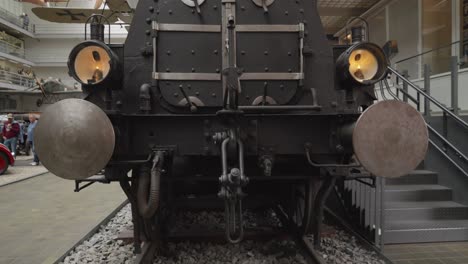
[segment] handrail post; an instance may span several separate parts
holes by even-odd
[[[448,122],[447,113],[445,112],[443,112],[442,123],[442,134],[445,139],[448,139]],[[448,151],[447,149],[447,145],[444,141],[443,146],[444,146],[443,150],[446,152]]]
[[[459,78],[458,73],[458,57],[456,56],[452,56],[451,59],[451,102],[452,110],[455,115],[458,115],[459,113],[458,91]]]
[[[431,94],[430,89],[430,81],[431,69],[430,65],[426,64],[424,66],[424,87],[426,94],[430,95]],[[428,98],[426,97],[425,96],[424,107],[424,113],[426,117],[429,117],[431,115],[430,106],[430,102]]]
[[[403,82],[403,90],[405,93],[403,95],[403,100],[406,104],[408,101],[408,95],[407,97],[408,91],[408,84],[405,82]],[[403,73],[402,73],[405,78],[409,78],[408,70],[404,70]]]

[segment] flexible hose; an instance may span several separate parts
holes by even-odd
[[[162,161],[162,155],[158,155],[155,159],[152,170],[147,166],[142,166],[140,170],[139,181],[137,196],[138,206],[139,212],[142,217],[147,219],[152,217],[155,214],[159,207],[160,186]]]

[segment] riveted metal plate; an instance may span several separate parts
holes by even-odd
[[[425,121],[419,112],[411,106],[406,103],[395,101],[383,101],[373,105],[366,110],[357,121],[353,134],[353,145],[356,156],[363,166],[372,173],[377,176],[392,178],[403,176],[414,170],[425,157],[428,146],[428,133]]]

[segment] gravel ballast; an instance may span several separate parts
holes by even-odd
[[[216,244],[196,242],[168,243],[166,252],[161,256],[156,257],[154,264],[189,264],[193,263],[218,264],[284,264],[288,263],[295,264],[307,263],[299,251],[299,247],[292,241],[287,239],[281,240],[276,239],[268,242],[245,241],[235,245],[229,244]],[[97,233],[70,252],[62,263],[67,264],[102,263],[133,263],[135,259],[133,252],[133,245],[117,239],[122,231],[132,229],[131,212],[130,205],[126,205],[120,212],[105,225],[101,226]],[[355,238],[342,231],[329,227],[330,230],[326,236],[322,238],[322,249],[319,254],[328,264],[383,264],[376,253],[368,251],[359,245]],[[185,212],[178,213],[173,228],[182,229],[187,229],[191,226],[209,227],[216,231],[224,228],[224,217],[222,213],[216,212]],[[271,226],[281,226],[273,211],[268,211],[262,214],[246,212],[244,217],[247,227],[256,227],[258,220]]]

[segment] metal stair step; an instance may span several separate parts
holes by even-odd
[[[427,220],[423,221],[397,221],[387,224],[384,234],[384,240],[386,244],[405,243],[416,243],[431,242],[464,241],[468,240],[468,220]]]
[[[468,206],[451,201],[430,201],[408,202],[389,202],[385,204],[385,218],[387,223],[391,223],[393,221],[409,220],[442,219],[452,220],[461,219],[468,219]]]
[[[433,184],[419,184],[415,185],[387,185],[385,188],[385,202],[408,201],[448,201],[452,199],[452,189],[444,186]]]
[[[418,184],[437,184],[438,182],[438,175],[436,172],[425,170],[416,170],[414,171],[408,175],[402,177],[396,178],[392,178],[386,179],[386,184],[389,185],[397,185]]]

